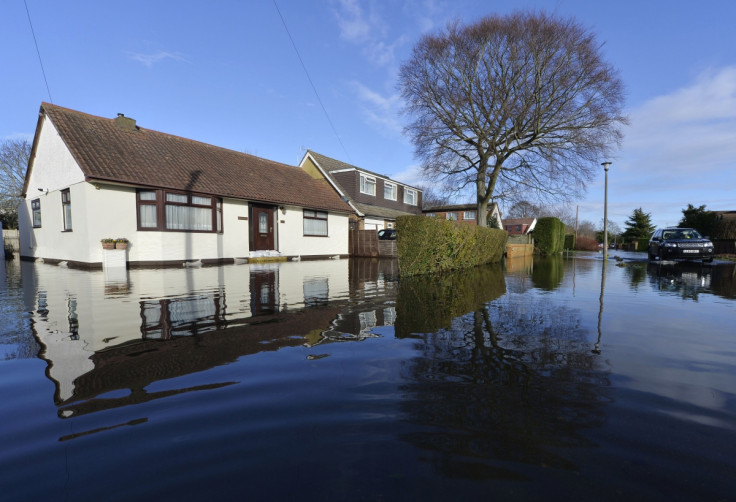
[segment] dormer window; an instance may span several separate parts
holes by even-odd
[[[376,178],[374,177],[368,176],[364,174],[360,174],[360,192],[364,194],[375,196],[376,194]]]
[[[405,188],[404,191],[404,203],[412,205],[417,205],[417,191],[412,189]]]
[[[386,181],[384,183],[384,199],[388,200],[397,201],[397,185]]]

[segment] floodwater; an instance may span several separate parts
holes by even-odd
[[[3,500],[463,500],[469,497],[497,500],[733,500],[736,493],[736,270],[733,264],[647,264],[639,254],[619,253],[604,266],[596,253],[541,260],[531,258],[438,277],[399,279],[396,261],[344,260],[186,269],[82,271],[44,264],[8,262],[0,273],[0,494]]]

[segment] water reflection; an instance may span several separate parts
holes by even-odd
[[[550,303],[538,294],[505,294],[503,277],[494,267],[480,269],[476,274],[455,274],[440,281],[426,280],[405,284],[402,278],[399,289],[397,335],[418,337],[419,355],[407,364],[404,371],[409,383],[402,387],[409,396],[403,405],[412,422],[422,426],[403,439],[433,454],[428,459],[446,476],[479,479],[522,479],[524,471],[498,467],[497,460],[570,469],[576,466],[557,451],[562,447],[592,446],[581,432],[604,422],[603,404],[608,401],[609,379],[598,358],[590,352],[585,329],[581,328],[580,311]],[[562,265],[554,261],[552,279],[548,284],[559,284]],[[417,311],[404,310],[404,303]]]
[[[199,387],[150,394],[146,389],[153,382],[201,371],[232,362],[243,356],[298,345],[312,346],[337,341],[360,340],[373,336],[371,328],[393,325],[396,317],[395,304],[396,264],[389,260],[330,260],[321,262],[290,263],[203,268],[122,271],[113,277],[107,272],[90,272],[45,265],[24,263],[12,269],[6,282],[20,279],[12,274],[24,273],[23,288],[16,287],[30,304],[31,314],[24,339],[34,343],[16,343],[32,356],[39,352],[48,363],[48,375],[56,385],[55,400],[63,417],[142,402],[176,393],[203,389]],[[96,397],[120,390],[126,390],[124,397],[102,398]],[[8,344],[19,341],[13,335],[5,334],[2,341]],[[349,287],[360,283],[360,289]]]
[[[736,299],[736,264],[718,264],[718,266],[712,266],[694,262],[666,262],[662,263],[648,263],[647,272],[650,284],[659,292],[676,295],[682,298],[697,301],[701,294],[713,294],[729,299]]]
[[[537,288],[549,291],[553,291],[559,287],[562,281],[564,274],[564,260],[562,255],[555,255],[544,257],[535,257],[535,266],[532,275],[532,281]]]

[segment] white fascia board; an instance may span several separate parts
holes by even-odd
[[[307,153],[300,164],[300,168],[308,156],[313,163],[328,182],[337,192],[342,199],[347,202],[360,217],[364,217],[365,215],[357,209],[349,197],[346,196],[332,179],[321,166],[317,160],[312,156],[310,152]]]

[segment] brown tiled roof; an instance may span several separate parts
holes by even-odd
[[[166,188],[278,204],[287,204],[349,213],[351,209],[328,184],[312,178],[301,169],[239,152],[135,126],[135,122],[127,118],[110,119],[91,115],[42,102],[41,109],[51,120],[88,181],[106,181],[133,185]]]
[[[531,225],[537,219],[535,218],[512,218],[510,219],[503,219],[502,222],[503,225]]]
[[[402,185],[417,190],[421,192],[421,190],[407,184],[393,180],[388,176],[364,169],[318,153],[311,150],[306,151],[318,162],[321,167],[329,173],[339,170],[348,169],[353,169],[367,174],[385,178]]]

